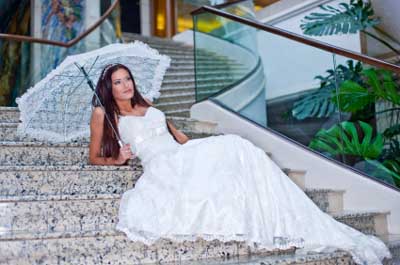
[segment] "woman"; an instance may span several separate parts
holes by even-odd
[[[380,264],[384,257],[390,257],[389,251],[380,240],[372,236],[367,236],[335,220],[323,212],[259,149],[246,140],[234,135],[216,136],[194,140],[190,140],[168,123],[169,134],[164,114],[142,98],[137,90],[130,71],[123,65],[118,64],[105,67],[98,83],[96,90],[107,114],[126,146],[119,147],[116,137],[108,123],[104,121],[105,114],[101,108],[94,108],[91,125],[90,162],[94,164],[123,164],[135,154],[141,159],[144,171],[135,188],[124,193],[120,206],[118,229],[126,233],[131,240],[140,241],[150,244],[160,238],[167,238],[178,241],[191,240],[202,237],[208,240],[218,239],[222,241],[236,240],[245,241],[250,245],[255,243],[266,249],[301,247],[320,251],[326,247],[348,250],[358,264]]]

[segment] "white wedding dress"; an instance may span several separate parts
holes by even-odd
[[[201,139],[191,140],[182,145],[178,144],[168,132],[164,113],[151,106],[144,116],[121,116],[118,125],[122,140],[131,144],[132,150],[141,159],[144,170],[143,174],[136,184],[135,188],[124,193],[120,206],[117,229],[124,232],[132,240],[151,244],[161,237],[179,241],[194,240],[199,237],[209,240],[218,239],[222,241],[238,240],[245,241],[250,245],[256,243],[265,249],[289,248],[294,246],[317,251],[335,248],[349,251],[358,264],[380,264],[383,257],[390,257],[390,253],[384,243],[375,237],[365,235],[337,221],[319,209],[280,169],[264,152],[245,139],[234,135],[214,136]]]

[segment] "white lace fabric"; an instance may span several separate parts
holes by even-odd
[[[89,123],[92,109],[91,104],[93,93],[83,75],[74,63],[78,63],[84,67],[93,83],[96,84],[104,67],[112,63],[122,63],[131,70],[140,93],[146,98],[152,100],[159,97],[161,84],[166,71],[170,64],[170,57],[159,54],[158,51],[139,41],[133,43],[125,44],[112,44],[97,50],[67,57],[59,66],[31,88],[17,100],[21,122],[18,127],[18,135],[27,136],[48,142],[66,142],[89,137]]]
[[[118,229],[124,232],[132,240],[151,244],[162,238],[170,239],[176,241],[195,240],[200,237],[206,240],[234,241],[243,241],[250,245],[256,244],[267,250],[301,247],[305,250],[322,251],[329,249],[342,249],[350,252],[357,264],[381,264],[383,257],[390,257],[390,253],[384,243],[375,237],[365,235],[337,221],[319,209],[270,159],[263,151],[244,139],[235,135],[216,136],[189,141],[181,146],[168,133],[150,133],[161,124],[165,124],[165,114],[152,107],[145,117],[127,116],[120,120],[119,127],[122,139],[131,145],[133,150],[143,160],[144,172],[136,184],[135,188],[124,193],[120,204]],[[145,141],[137,143],[136,138],[147,137]]]

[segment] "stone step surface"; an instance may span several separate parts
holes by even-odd
[[[10,240],[1,242],[0,247],[0,253],[4,253],[0,258],[0,264],[18,264],[22,265],[33,264],[83,264],[88,265],[111,264],[143,264],[150,263],[157,264],[169,262],[182,262],[188,260],[192,260],[211,259],[244,256],[261,254],[266,255],[286,254],[293,253],[293,250],[281,251],[268,251],[254,247],[250,248],[242,242],[233,241],[222,243],[218,241],[207,241],[199,239],[195,241],[184,241],[180,243],[162,239],[151,245],[146,245],[142,243],[130,241],[123,235],[115,235],[99,234],[99,236],[76,237],[52,239],[20,240]]]
[[[352,227],[364,233],[365,234],[369,234],[379,236],[384,236],[388,234],[387,215],[390,213],[386,212],[353,212],[345,211],[341,213],[335,213],[332,215],[335,219]]]
[[[125,191],[134,187],[136,181],[143,172],[141,165],[139,161],[132,161],[131,165],[125,166],[95,166],[91,165],[79,166],[0,166],[0,202],[37,201],[62,200],[78,200],[101,199],[115,198]],[[307,195],[313,198],[318,205],[322,205],[324,210],[328,208],[330,203],[328,196],[321,196],[320,193],[329,193],[334,192],[329,190],[307,190]],[[299,177],[299,171],[295,170],[285,170],[285,173],[293,180]]]
[[[67,240],[61,242],[54,240],[46,242],[46,240],[38,241],[27,241],[24,246],[27,250],[32,248],[37,249],[37,254],[28,256],[26,253],[21,253],[18,257],[18,249],[13,251],[14,257],[10,255],[3,258],[4,264],[113,264],[144,264],[149,263],[166,264],[173,261],[180,264],[201,265],[210,264],[221,265],[241,264],[252,265],[261,264],[270,265],[274,264],[319,265],[347,265],[354,264],[350,255],[343,251],[337,251],[314,254],[316,253],[297,254],[289,251],[277,253],[278,252],[266,252],[261,250],[245,248],[240,242],[234,242],[226,243],[222,246],[215,242],[206,242],[198,240],[195,242],[186,242],[178,244],[166,240],[162,240],[151,246],[147,246],[138,244],[134,245],[120,237],[116,236],[114,237],[106,237],[107,241],[99,240],[97,241],[90,237],[80,239],[83,247],[80,248]],[[11,242],[9,248],[17,246]]]
[[[58,143],[56,144],[40,142],[6,141],[2,141],[0,144],[0,165],[5,166],[11,166],[15,165],[20,166],[37,165],[46,165],[50,166],[65,165],[87,165],[88,161],[88,147],[87,143]],[[209,133],[196,133],[186,132],[183,130],[191,139],[207,137],[214,135]]]
[[[1,107],[0,105],[0,123],[17,122],[19,119],[19,112],[18,112],[16,107]]]
[[[42,237],[51,238],[70,233],[83,233],[94,231],[113,230],[117,222],[120,199],[120,194],[109,194],[99,195],[94,199],[57,200],[35,201],[6,201],[0,203],[3,210],[0,216],[0,225],[2,228],[0,239],[5,240],[13,240],[21,238],[21,234],[31,238],[36,238],[40,235]],[[364,233],[379,236],[388,234],[386,217],[387,213],[381,212],[365,212],[361,213],[357,212],[352,213],[345,212],[332,215],[335,219],[352,227]]]
[[[382,237],[384,241],[388,247],[392,255],[392,259],[390,263],[387,264],[398,265],[400,265],[400,234],[388,234]]]
[[[208,134],[214,134],[216,126],[215,123],[199,121],[194,119],[186,118],[181,118],[169,117],[168,120],[174,124],[176,128],[177,128],[185,133],[192,139],[204,137]],[[6,123],[0,123],[0,141],[30,141],[35,140],[29,137],[18,135],[17,132],[18,122],[8,122]],[[167,100],[160,103],[174,103],[175,101],[171,102]],[[189,97],[194,97],[191,93]]]
[[[165,102],[157,103],[156,108],[166,113],[170,112],[168,111],[173,111],[186,110],[191,108],[191,107],[195,102],[194,98],[189,100],[177,102]]]
[[[167,72],[164,77],[164,81],[178,80],[183,79],[190,79],[194,80],[196,78],[195,77],[200,80],[205,79],[205,80],[210,79],[214,80],[231,78],[233,76],[242,76],[246,73],[245,72],[237,70],[226,72],[228,71],[217,70],[211,69],[207,72],[203,71],[197,71],[195,75],[194,69],[192,70],[181,71],[177,73],[176,73],[172,71],[170,73],[167,69]]]
[[[335,213],[342,212],[344,208],[343,203],[343,196],[345,192],[344,190],[319,189],[306,189],[305,192],[310,199],[319,207],[322,211],[330,213]]]
[[[161,97],[155,100],[154,99],[154,104],[157,105],[164,103],[174,103],[178,105],[180,104],[180,102],[190,101],[195,102],[195,93],[194,88],[192,91],[188,92],[168,93],[164,94],[163,92]]]

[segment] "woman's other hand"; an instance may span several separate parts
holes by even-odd
[[[131,150],[130,145],[131,144],[126,144],[120,148],[119,155],[117,160],[117,164],[120,165],[124,164],[127,160],[135,158]]]

